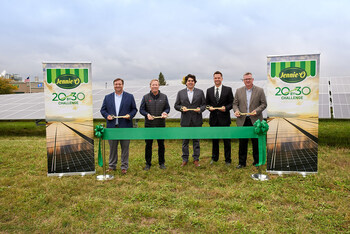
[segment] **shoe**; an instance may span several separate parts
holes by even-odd
[[[127,170],[126,169],[122,169],[121,172],[121,173],[125,175],[127,172]]]
[[[211,160],[210,164],[212,165],[217,163],[217,161]]]
[[[145,172],[146,171],[150,170],[151,166],[147,164],[146,165],[144,168]]]
[[[166,168],[164,164],[162,164],[158,167],[161,169],[166,169]]]
[[[196,167],[200,167],[199,161],[197,160],[196,160],[193,162]]]
[[[238,164],[240,165],[236,166],[236,169],[240,169],[246,167],[245,165]]]
[[[227,166],[230,166],[232,164],[229,162],[225,162],[226,167]]]
[[[187,161],[183,161],[181,165],[182,168],[183,166],[187,165],[188,162]]]
[[[105,171],[108,172],[112,172],[116,170],[116,169],[109,168]]]

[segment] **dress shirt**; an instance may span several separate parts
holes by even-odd
[[[123,92],[119,95],[115,93],[115,102],[116,116],[120,115],[119,114],[120,106],[122,100]],[[118,123],[118,119],[116,119],[116,126]]]
[[[193,97],[193,88],[192,91],[187,88],[187,92],[188,98],[190,103],[192,103]]]
[[[247,113],[250,113],[249,104],[250,106],[250,101],[252,93],[252,87],[251,89],[247,89],[246,87],[246,91],[247,103]]]
[[[216,97],[216,92],[218,88],[219,96],[219,100],[221,96],[222,87],[222,83],[219,87],[216,87],[214,84],[214,97]]]

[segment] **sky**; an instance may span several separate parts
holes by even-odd
[[[164,74],[166,81],[181,81],[182,77],[190,73],[196,75],[197,80],[212,79],[212,74],[217,70],[223,72],[224,80],[239,81],[245,72],[252,72],[256,80],[267,80],[267,55],[311,54],[320,53],[320,76],[350,76],[350,68],[348,64],[350,48],[350,0],[293,0],[287,1],[263,0],[217,0],[213,1],[169,0],[68,0],[38,1],[0,0],[0,73],[5,70],[9,73],[18,74],[24,78],[38,76],[41,81],[43,76],[42,62],[57,61],[92,61],[92,79],[94,83],[112,82],[113,78],[121,77],[132,83],[147,84],[152,78],[158,78],[160,71]]]

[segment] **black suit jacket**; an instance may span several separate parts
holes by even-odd
[[[231,122],[230,111],[232,108],[234,98],[233,97],[233,93],[231,88],[226,86],[222,85],[221,95],[219,101],[217,102],[215,97],[214,94],[214,86],[208,89],[207,88],[206,100],[206,104],[207,106],[220,107],[225,106],[226,109],[225,112],[218,110],[211,111],[209,119],[209,122],[210,126],[230,126]]]
[[[204,93],[201,89],[194,88],[193,91],[193,99],[191,104],[189,101],[187,92],[187,88],[180,90],[177,95],[176,101],[174,107],[177,111],[181,111],[181,107],[184,106],[190,109],[194,109],[198,107],[200,108],[200,112],[189,111],[187,112],[181,112],[181,126],[185,127],[194,126],[202,126],[203,122],[202,117],[202,112],[205,111],[206,104],[205,100]]]

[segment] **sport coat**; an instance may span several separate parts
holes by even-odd
[[[226,110],[223,112],[219,110],[215,110],[210,112],[209,122],[210,126],[230,126],[231,122],[230,111],[232,108],[232,104],[234,99],[233,96],[232,89],[229,87],[222,85],[222,88],[220,97],[218,103],[214,95],[214,86],[208,89],[207,88],[206,101],[206,105],[216,107],[220,107],[225,106]]]
[[[202,117],[202,112],[204,112],[206,108],[206,103],[204,94],[203,90],[195,88],[193,90],[193,96],[191,104],[188,98],[187,89],[187,88],[184,89],[180,90],[177,94],[177,96],[174,107],[177,111],[181,111],[181,123],[180,121],[181,126],[185,127],[194,126],[194,127],[198,126],[202,126],[203,122]],[[181,110],[182,105],[190,109],[194,109],[198,107],[200,108],[200,112],[191,111],[183,112]]]
[[[115,105],[115,94],[114,92],[105,96],[100,112],[103,117],[107,120],[107,128],[114,128],[116,124],[116,119],[110,120],[107,119],[107,115],[123,116],[129,113],[130,117],[129,119],[119,118],[118,121],[118,126],[121,128],[132,128],[133,126],[132,122],[132,118],[136,115],[137,111],[135,100],[133,95],[124,91],[123,90],[122,97],[122,98],[120,106],[118,115],[117,115]]]
[[[259,118],[262,122],[263,118],[262,112],[267,106],[267,104],[265,94],[263,89],[254,85],[253,84],[251,98],[250,100],[249,109],[250,113],[251,112],[255,110],[258,113],[254,116],[250,116],[253,125]],[[233,104],[233,110],[235,113],[238,109],[241,113],[246,113],[248,112],[247,107],[247,102],[246,87],[244,86],[236,90],[235,96]],[[240,116],[239,118],[238,116],[236,122],[237,126],[243,126],[244,122],[245,122],[246,116]]]

